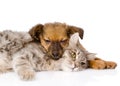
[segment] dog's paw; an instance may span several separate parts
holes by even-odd
[[[115,69],[117,65],[117,63],[110,61],[106,61],[106,69]]]
[[[89,63],[89,67],[95,69],[105,69],[106,65],[105,61],[101,60],[90,60]]]
[[[20,70],[19,69],[18,74],[22,80],[33,80],[35,77],[35,71],[34,70],[30,70],[24,69],[26,70]]]
[[[105,61],[101,59],[96,59],[94,60],[90,60],[89,63],[89,67],[95,69],[115,69],[117,65],[115,62],[109,61]]]

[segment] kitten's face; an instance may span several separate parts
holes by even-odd
[[[84,53],[79,49],[73,49],[69,51],[69,53],[71,57],[67,57],[70,58],[72,63],[73,63],[74,67],[73,70],[75,71],[82,70],[87,68],[87,59]]]
[[[79,71],[87,68],[87,59],[84,53],[79,49],[69,49],[71,50],[66,50],[64,53],[65,60],[65,64],[66,68],[64,67],[65,72],[66,70],[69,71]]]
[[[82,70],[87,68],[87,58],[85,53],[80,49],[79,35],[80,34],[76,33],[72,35],[69,42],[69,46],[67,47],[63,55],[64,59],[63,66],[62,66],[64,71],[77,71]]]

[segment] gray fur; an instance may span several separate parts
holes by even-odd
[[[46,71],[50,70],[61,71],[59,70],[66,71],[77,71],[82,70],[87,68],[87,60],[89,56],[88,55],[88,51],[87,53],[81,50],[80,49],[78,43],[79,45],[78,38],[79,40],[78,34],[75,34],[72,36],[71,37],[69,45],[67,49],[66,48],[62,58],[56,61],[46,56],[45,51],[40,45],[39,43],[33,42],[31,36],[26,32],[20,32],[6,31],[2,31],[4,32],[0,32],[0,73],[2,73],[10,71],[14,71],[18,74],[21,79],[25,80],[29,80],[34,79],[35,75],[35,72],[40,71]],[[76,60],[73,60],[72,52],[73,52],[77,55],[73,58]],[[77,40],[73,40],[75,35]],[[82,66],[81,64],[82,62]]]

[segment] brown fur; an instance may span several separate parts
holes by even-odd
[[[81,39],[83,39],[84,30],[81,28],[69,25],[67,25],[63,23],[60,23],[56,22],[54,23],[48,23],[44,25],[40,24],[37,25],[32,28],[29,32],[32,37],[35,40],[33,41],[39,42],[40,42],[40,43],[45,49],[49,57],[54,58],[52,59],[59,60],[57,59],[61,58],[65,48],[67,47],[69,43],[69,39],[72,34],[76,32],[78,32]],[[115,68],[117,64],[114,62],[109,61],[105,61],[101,59],[92,59],[90,60],[89,61],[89,67],[93,68],[94,69],[100,69],[111,68]],[[80,46],[83,51],[87,51],[86,50],[81,44]]]
[[[72,34],[76,32],[79,32],[79,34],[82,40],[83,36],[83,32],[84,33],[83,29],[77,27],[71,26],[61,23],[48,23],[44,25],[39,24],[35,26],[29,31],[30,35],[35,39],[33,40],[40,42],[43,47],[44,47],[48,54],[48,56],[54,58],[52,59],[57,59],[61,58],[64,51],[64,47],[65,48],[67,47],[69,43],[69,39]]]

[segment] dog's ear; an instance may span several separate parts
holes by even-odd
[[[77,32],[78,32],[81,39],[83,39],[84,31],[83,29],[78,27],[72,26],[68,26],[68,32],[67,30],[68,35],[71,35]]]
[[[42,24],[38,24],[33,27],[31,28],[33,29],[30,29],[29,33],[34,40],[35,41],[40,41],[39,35],[43,32],[43,25]]]

